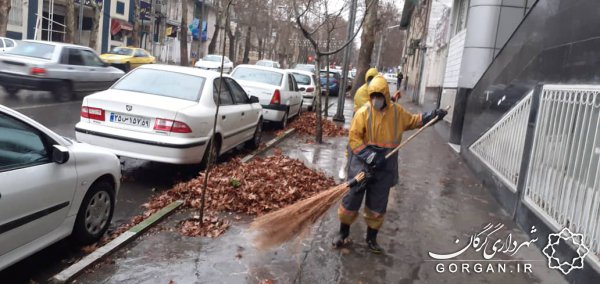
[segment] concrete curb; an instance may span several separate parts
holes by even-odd
[[[273,146],[281,141],[288,136],[294,132],[295,132],[295,128],[291,128],[280,135],[272,139],[268,142],[266,144],[265,148],[261,149],[258,150],[253,153],[248,155],[241,159],[241,163],[246,163],[251,160],[258,155],[263,153],[269,149]]]
[[[85,269],[129,242],[133,240],[150,227],[172,213],[176,209],[183,204],[183,201],[178,200],[168,205],[138,224],[111,241],[62,271],[51,278],[51,283],[65,283],[71,280],[78,275]]]

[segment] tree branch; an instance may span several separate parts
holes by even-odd
[[[353,42],[358,33],[362,27],[367,17],[367,15],[370,11],[372,7],[371,8],[372,4],[376,1],[370,1],[369,5],[366,7],[364,16],[363,17],[358,28],[354,33],[351,39],[349,40],[340,47],[339,48],[332,51],[321,52],[317,51],[318,56],[319,55],[331,55],[339,52],[349,45],[349,44]]]

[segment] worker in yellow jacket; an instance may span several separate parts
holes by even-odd
[[[368,89],[368,85],[371,80],[380,73],[378,71],[376,68],[371,68],[369,69],[368,69],[365,75],[365,82],[357,91],[354,97],[354,110],[355,114],[358,109],[369,101]]]
[[[446,110],[438,109],[427,113],[417,114],[411,114],[400,105],[391,101],[388,85],[384,77],[377,75],[368,85],[369,102],[358,109],[353,118],[349,132],[348,167],[348,178],[351,179],[361,171],[368,172],[367,177],[363,183],[351,187],[349,191],[344,197],[338,211],[339,219],[341,223],[339,233],[332,242],[337,249],[347,243],[350,226],[355,220],[364,198],[366,194],[365,202],[364,217],[368,227],[366,241],[370,250],[375,253],[381,253],[382,249],[377,243],[376,239],[379,230],[383,223],[388,201],[389,189],[398,182],[398,158],[397,153],[385,160],[385,155],[399,145],[404,131],[421,127],[437,116],[441,118],[447,114]]]

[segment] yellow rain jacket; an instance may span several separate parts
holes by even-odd
[[[386,105],[383,111],[377,111],[372,108],[370,100],[367,98],[368,103],[364,105],[356,112],[352,122],[349,134],[349,146],[353,153],[356,154],[368,145],[372,145],[392,149],[399,145],[404,131],[422,127],[422,114],[412,114],[405,110],[400,104],[396,104],[391,101],[389,90],[386,80],[378,74],[371,82],[368,87],[368,94],[376,92],[383,93],[386,100]]]
[[[371,68],[369,69],[368,69],[365,75],[365,82],[357,91],[354,97],[354,111],[355,113],[358,109],[369,101],[368,87],[369,81],[368,83],[368,78],[377,76],[379,73],[376,68]]]

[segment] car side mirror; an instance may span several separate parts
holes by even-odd
[[[259,103],[259,101],[258,97],[254,96],[251,96],[249,100],[251,104],[252,103]]]
[[[297,90],[301,91],[305,91],[307,89],[304,87],[302,87]]]
[[[66,163],[69,159],[70,155],[68,150],[66,147],[59,145],[53,145],[52,150],[52,160],[53,162],[58,164],[62,164]]]

